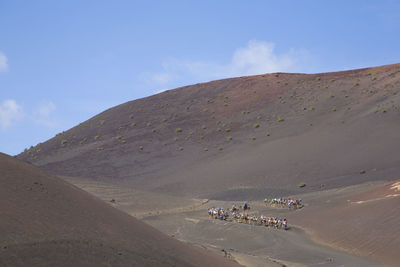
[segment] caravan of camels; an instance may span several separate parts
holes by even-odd
[[[301,199],[297,199],[287,198],[289,199],[283,198],[272,198],[270,199],[266,198],[265,197],[264,202],[267,206],[269,205],[272,207],[282,207],[282,208],[286,207],[294,209],[299,209],[303,207],[302,201]]]
[[[271,227],[278,229],[288,229],[288,223],[286,218],[280,218],[268,216],[260,215],[259,217],[255,215],[251,215],[247,213],[247,210],[250,210],[250,206],[245,201],[243,206],[236,207],[234,204],[231,209],[217,208],[213,207],[208,210],[208,213],[211,218],[234,222]],[[264,201],[265,205],[277,208],[299,209],[303,207],[302,201],[301,199],[287,198],[265,198]],[[243,210],[243,212],[239,211]]]

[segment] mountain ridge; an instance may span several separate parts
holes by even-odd
[[[317,190],[321,186],[340,186],[340,182],[329,184],[330,177],[347,176],[355,183],[376,179],[372,172],[360,177],[359,172],[374,161],[372,155],[368,155],[366,161],[358,163],[363,153],[349,152],[354,154],[355,167],[331,174],[338,167],[332,166],[324,172],[320,158],[325,156],[325,161],[347,165],[339,159],[345,154],[351,142],[359,143],[359,147],[373,147],[378,149],[372,140],[374,136],[385,136],[387,140],[379,140],[386,146],[399,140],[393,134],[397,129],[396,121],[399,110],[399,74],[400,64],[379,67],[317,74],[294,74],[278,73],[226,79],[182,87],[145,98],[127,102],[107,110],[44,143],[23,152],[17,157],[59,175],[88,178],[124,184],[145,190],[186,194],[198,197],[226,195],[230,189],[236,190],[248,186],[245,175],[250,176],[255,188],[271,188],[276,192],[285,192],[289,194],[299,192],[298,183],[305,182],[310,185],[302,190]],[[374,169],[384,169],[382,179],[393,179],[390,169],[399,162],[393,162],[389,165],[383,163]],[[317,149],[310,150],[298,142],[308,143],[308,147],[320,146],[327,150],[338,151],[331,158]],[[246,171],[239,178],[240,155],[247,164],[240,167]],[[302,172],[296,164],[308,164],[303,175],[295,175]],[[225,161],[230,157],[239,162],[234,166]],[[277,167],[283,170],[285,165],[291,165],[285,176]],[[207,184],[220,184],[209,192]],[[260,161],[260,157],[266,157],[271,164]],[[368,133],[370,125],[377,126]],[[205,183],[195,182],[200,179],[205,179]],[[197,169],[192,176],[190,169]],[[283,155],[282,146],[288,154]],[[270,153],[276,153],[276,160]]]

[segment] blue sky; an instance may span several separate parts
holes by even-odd
[[[400,63],[400,1],[376,0],[342,1],[175,1],[39,1],[0,0],[0,151],[13,155],[32,145],[45,141],[61,131],[66,130],[108,108],[124,102],[154,94],[163,90],[194,83],[229,77],[281,71],[286,72],[324,72],[396,63]]]

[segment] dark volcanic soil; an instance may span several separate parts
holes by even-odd
[[[184,87],[116,106],[45,142],[26,150],[17,157],[81,185],[82,181],[103,182],[110,188],[124,188],[123,196],[116,191],[110,194],[125,201],[119,206],[124,211],[134,208],[133,215],[157,212],[160,218],[178,208],[182,210],[203,198],[217,201],[248,200],[260,201],[266,197],[276,197],[300,194],[309,196],[322,205],[310,205],[291,219],[294,225],[302,227],[316,239],[334,247],[382,261],[389,266],[399,261],[397,253],[392,250],[399,242],[391,236],[399,236],[400,214],[395,209],[399,198],[351,206],[342,205],[345,200],[356,199],[356,195],[339,194],[337,201],[340,205],[330,205],[329,192],[365,183],[394,181],[400,177],[400,64],[349,71],[309,75],[280,73],[228,79]],[[388,217],[386,222],[392,229],[379,228],[379,219],[369,213],[372,208],[379,209],[378,217]],[[168,226],[147,218],[149,222],[161,229]],[[133,199],[145,206],[136,209]],[[357,215],[368,223],[359,222]],[[319,218],[327,221],[322,226]],[[97,194],[89,188],[84,190]],[[307,186],[298,187],[302,182]],[[335,224],[336,217],[341,219]],[[308,258],[302,262],[308,264]],[[312,226],[313,232],[307,226]]]
[[[308,205],[301,213],[293,213],[288,217],[291,221],[306,229],[312,237],[318,241],[348,252],[376,259],[382,262],[387,266],[398,266],[400,259],[399,251],[400,243],[400,180],[394,183],[393,182],[381,185],[354,186],[347,188],[326,191],[319,194],[310,194],[304,197]]]
[[[192,247],[167,236],[157,230],[118,210],[72,185],[67,183],[36,168],[0,153],[0,266],[205,266],[220,265],[231,266],[236,264],[203,249]]]

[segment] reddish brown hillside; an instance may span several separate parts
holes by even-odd
[[[167,236],[155,229],[112,207],[83,191],[53,176],[49,175],[35,167],[0,153],[0,266],[189,266],[236,265],[234,263],[200,249],[189,246]]]
[[[66,176],[83,177],[126,184],[142,190],[220,199],[259,199],[270,193],[283,194],[297,193],[301,190],[316,190],[335,187],[373,180],[394,180],[400,172],[400,125],[399,121],[400,89],[400,64],[381,67],[340,72],[308,75],[280,73],[228,79],[188,86],[130,102],[114,107],[47,141],[23,152],[18,157],[53,173]],[[304,189],[297,188],[300,182],[308,184]]]

